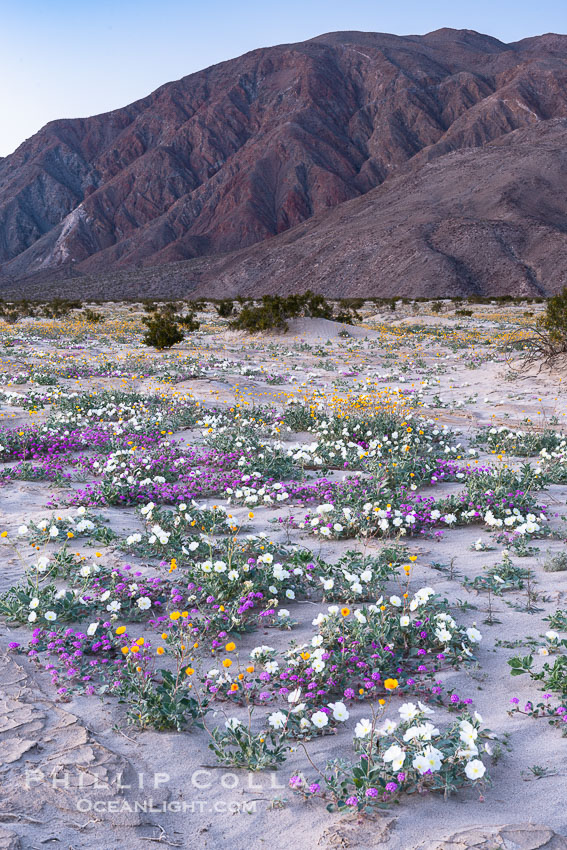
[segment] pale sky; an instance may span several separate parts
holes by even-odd
[[[51,119],[88,116],[120,107],[150,93],[161,84],[256,48],[307,39],[326,32],[349,29],[419,35],[445,26],[477,30],[509,42],[544,32],[567,32],[567,0],[477,0],[465,3],[460,0],[398,0],[339,0],[288,0],[284,4],[257,0],[210,0],[206,2],[190,0],[72,0],[0,0],[0,156],[5,156]]]

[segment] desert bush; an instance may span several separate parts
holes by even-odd
[[[323,295],[308,291],[303,294],[296,294],[285,297],[274,295],[264,295],[260,304],[244,304],[240,313],[231,323],[231,327],[250,332],[257,332],[271,330],[287,330],[287,320],[302,315],[306,317],[332,319],[345,323],[352,324],[358,317],[355,311],[347,309],[339,309],[338,315],[334,315],[333,307],[328,302]]]
[[[563,287],[562,292],[548,299],[545,314],[529,328],[529,336],[523,340],[524,347],[522,359],[525,365],[531,365],[538,362],[545,366],[551,366],[560,355],[567,354],[567,288]]]
[[[171,347],[184,339],[184,334],[174,317],[167,313],[161,312],[157,312],[142,320],[148,329],[142,338],[145,345],[161,350]]]
[[[22,299],[18,301],[6,303],[0,298],[0,316],[7,324],[15,324],[21,318],[27,316],[32,317],[36,315],[33,305],[26,299]]]
[[[178,318],[177,322],[184,327],[187,331],[195,331],[199,329],[200,324],[198,320],[196,320],[194,311],[190,311],[187,315]]]
[[[79,309],[83,306],[80,300],[70,300],[56,297],[42,306],[42,315],[47,318],[61,318],[66,316],[74,309]]]
[[[340,298],[339,303],[340,307],[346,310],[350,310],[357,311],[363,308],[365,302],[365,298]]]
[[[215,309],[219,317],[223,318],[227,318],[233,315],[234,311],[234,304],[232,299],[222,299],[219,303],[215,305]]]
[[[294,296],[286,297],[266,295],[262,298],[262,302],[258,305],[245,305],[236,319],[230,323],[233,328],[250,332],[257,332],[275,329],[286,330],[288,326],[286,320],[298,315],[299,311],[294,302]]]
[[[333,307],[326,300],[323,295],[311,295],[306,299],[304,309],[305,316],[306,315],[317,318],[333,319]]]
[[[546,311],[542,319],[542,325],[545,329],[548,335],[550,344],[559,352],[567,352],[567,288],[564,287],[561,293],[552,297],[548,301]]]
[[[20,313],[16,310],[12,309],[7,309],[0,314],[1,318],[8,324],[16,324],[21,317]]]
[[[105,318],[103,314],[97,311],[95,311],[89,308],[85,308],[83,312],[81,317],[87,322],[91,324],[95,324],[103,322]]]

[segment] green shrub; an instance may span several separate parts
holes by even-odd
[[[87,322],[91,324],[95,324],[103,322],[105,318],[103,314],[97,311],[95,311],[89,308],[85,308],[82,314],[82,318]]]
[[[177,320],[179,324],[183,326],[186,330],[191,331],[195,331],[199,329],[200,323],[196,320],[194,311],[190,311],[186,316],[180,317]]]
[[[564,287],[561,293],[550,298],[547,303],[546,311],[542,319],[542,325],[548,334],[550,343],[558,353],[567,352],[567,288]]]
[[[184,334],[177,322],[170,313],[156,312],[148,317],[144,317],[142,321],[149,328],[143,337],[144,344],[160,350],[171,347],[184,339]]]
[[[333,307],[328,303],[323,295],[311,293],[309,290],[304,296],[299,296],[299,298],[303,300],[302,308],[305,315],[316,318],[333,319]]]
[[[219,317],[223,318],[227,318],[233,315],[234,311],[234,304],[232,299],[224,299],[214,306]]]
[[[294,297],[284,298],[277,296],[265,295],[258,306],[252,305],[245,305],[238,316],[230,324],[233,328],[250,332],[266,331],[274,329],[287,330],[288,326],[286,320],[294,316],[298,315],[299,309],[295,309],[292,302]]]
[[[345,324],[352,325],[359,317],[357,313],[349,311],[340,311],[335,317],[335,321]],[[339,333],[341,334],[345,334],[348,336],[350,335],[344,330]]]
[[[15,302],[5,303],[0,297],[0,318],[2,318],[9,324],[15,324],[20,318],[28,316],[32,317],[36,315],[35,311],[31,303],[25,298]]]
[[[339,310],[338,315],[334,315],[333,307],[327,301],[324,296],[309,290],[303,294],[296,294],[285,297],[274,295],[265,295],[259,304],[243,303],[240,314],[230,323],[233,328],[250,332],[256,332],[276,329],[286,331],[288,327],[287,320],[302,315],[306,317],[332,319],[345,323],[352,324],[359,316],[352,310]]]
[[[47,318],[61,318],[67,316],[72,309],[80,309],[82,305],[81,301],[77,300],[69,300],[57,297],[44,305],[42,309],[43,316]]]
[[[567,354],[567,288],[564,287],[561,293],[548,299],[545,314],[530,327],[531,335],[521,339],[524,349],[522,359],[526,365],[531,365],[539,361],[548,366],[552,365],[558,356]]]
[[[340,298],[339,303],[340,307],[347,310],[357,311],[363,307],[365,302],[365,298]]]

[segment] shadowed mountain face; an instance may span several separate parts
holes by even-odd
[[[261,49],[171,83],[129,106],[97,117],[53,121],[0,162],[0,284],[9,292],[13,281],[53,280],[138,269],[138,293],[144,288],[145,267],[161,266],[176,291],[221,295],[316,288],[331,295],[464,294],[468,292],[540,294],[558,289],[564,282],[567,252],[567,36],[547,35],[508,45],[471,31],[442,30],[423,36],[402,37],[370,33],[332,33],[300,44]]]

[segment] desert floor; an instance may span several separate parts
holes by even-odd
[[[28,655],[29,640],[40,621],[23,622],[4,615],[0,624],[2,715],[0,719],[0,848],[44,848],[224,848],[384,847],[390,850],[466,846],[567,847],[567,756],[561,726],[510,711],[516,697],[520,706],[542,702],[544,685],[525,675],[512,678],[508,659],[533,652],[535,671],[554,659],[547,618],[566,607],[567,572],[543,570],[544,561],[563,552],[567,485],[559,481],[536,493],[537,502],[548,506],[547,536],[534,534],[523,557],[510,548],[512,564],[530,571],[529,585],[492,597],[464,585],[501,561],[507,546],[485,522],[445,524],[442,534],[405,535],[401,540],[413,558],[408,592],[427,586],[448,600],[452,615],[462,627],[476,626],[483,634],[472,662],[439,672],[445,688],[467,699],[496,736],[491,757],[484,758],[492,783],[481,790],[467,786],[446,800],[434,792],[400,797],[400,803],[366,816],[329,812],[321,798],[305,800],[288,785],[292,774],[316,778],[301,745],[274,771],[251,772],[217,765],[205,729],[157,731],[126,723],[127,704],[110,695],[89,694],[70,688],[62,694],[45,667],[46,657]],[[286,334],[250,337],[231,331],[210,312],[200,330],[162,354],[140,344],[140,309],[104,304],[106,322],[93,326],[69,318],[58,321],[23,320],[14,326],[0,325],[0,446],[8,446],[7,435],[46,424],[63,397],[114,390],[149,396],[158,393],[174,406],[187,398],[199,401],[203,420],[163,435],[189,449],[206,449],[207,418],[213,408],[245,410],[259,404],[283,414],[291,397],[329,417],[338,400],[371,396],[375,405],[399,405],[400,414],[447,426],[462,447],[463,462],[518,468],[542,462],[539,453],[526,458],[476,443],[477,455],[468,453],[481,429],[502,427],[536,434],[566,431],[567,397],[561,372],[523,370],[516,350],[504,350],[521,331],[531,307],[476,306],[472,316],[458,316],[448,303],[439,316],[424,305],[399,307],[395,313],[366,308],[361,325],[344,328],[323,320],[295,320]],[[172,575],[169,555],[123,549],[125,538],[146,528],[138,505],[89,507],[117,536],[97,539],[79,534],[62,542],[63,533],[31,547],[31,529],[41,521],[78,516],[72,495],[98,479],[92,470],[67,463],[75,449],[63,461],[66,481],[24,470],[9,474],[21,458],[2,455],[0,497],[1,560],[0,589],[3,593],[22,582],[41,554],[53,558],[64,544],[86,562],[112,568],[129,564],[142,575],[180,581],[184,563]],[[306,547],[331,564],[352,549],[375,557],[391,540],[375,535],[330,540],[276,519],[301,518],[308,509],[296,504],[243,502],[227,492],[204,496],[197,502],[225,506],[245,535],[265,532],[275,545]],[[314,617],[331,603],[317,583],[304,598],[279,599],[297,625],[289,630],[260,625],[253,631],[232,635],[238,658],[247,659],[252,648],[266,643],[280,653],[292,642],[310,642]],[[369,717],[371,699],[346,702],[349,715],[333,735],[316,736],[305,744],[312,762],[322,767],[327,757],[353,759],[353,731],[359,719]],[[541,831],[491,843],[481,830],[508,824],[541,824],[559,834]],[[282,429],[268,438],[295,452],[317,439],[312,433]],[[224,726],[225,716],[243,716],[243,707],[212,701],[206,724]],[[117,611],[100,616],[157,645],[145,621],[132,624]],[[440,498],[461,492],[461,481],[421,485],[418,492]],[[205,647],[195,652],[196,676],[218,663]],[[338,481],[357,472],[332,462],[325,470],[328,480]],[[391,717],[412,694],[392,694],[386,707]],[[474,828],[477,836],[449,844],[449,837]],[[87,615],[63,623],[86,629],[93,618]],[[255,710],[258,721],[280,707],[274,703]],[[134,801],[153,801],[152,811],[134,811]],[[447,711],[439,706],[435,723],[446,723]],[[85,447],[82,454],[93,459],[97,449]],[[308,480],[322,475],[306,466]],[[561,694],[554,693],[549,702],[561,705]],[[242,428],[232,439],[247,440]],[[397,589],[385,584],[386,596]]]

